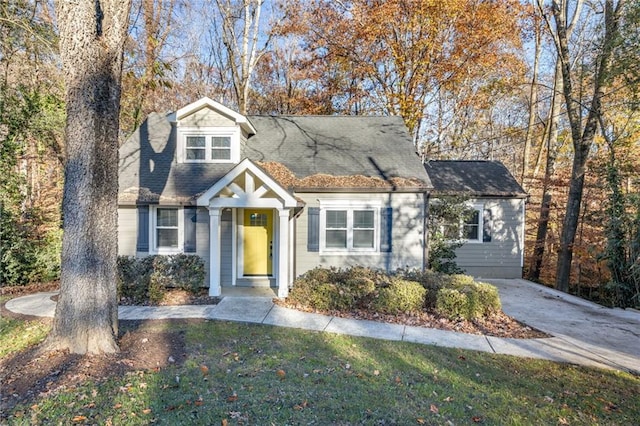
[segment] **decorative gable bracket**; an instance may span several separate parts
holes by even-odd
[[[248,159],[244,159],[197,199],[197,206],[216,207],[250,207],[273,208],[292,208],[298,206],[298,201],[287,191],[261,169]]]

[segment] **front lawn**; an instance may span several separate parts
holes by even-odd
[[[640,381],[629,374],[484,353],[280,328],[215,321],[174,321],[122,322],[121,354],[109,357],[75,357],[63,354],[38,354],[16,347],[4,354],[0,365],[3,387],[3,421],[12,424],[201,424],[205,425],[338,424],[635,424],[640,417]],[[2,347],[19,338],[30,325],[18,326],[15,320],[2,318]],[[34,342],[30,338],[22,343],[26,346]],[[46,331],[48,325],[40,324],[41,330]]]

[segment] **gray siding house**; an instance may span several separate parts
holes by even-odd
[[[168,115],[151,114],[143,124],[120,148],[119,181],[119,254],[139,257],[154,254],[193,253],[205,259],[210,296],[222,295],[227,288],[266,286],[274,287],[279,297],[286,297],[294,278],[317,266],[338,267],[361,265],[390,271],[400,268],[426,268],[425,216],[429,197],[434,189],[429,173],[417,155],[402,119],[398,117],[326,116],[243,116],[208,98],[204,98]],[[499,251],[515,244],[522,253],[520,233],[515,243],[505,241],[522,225],[521,193],[513,197],[477,197],[494,214],[492,250],[488,257],[500,256],[495,264],[505,268],[502,275],[520,276],[520,271]],[[478,253],[470,250],[468,270],[472,273]],[[458,261],[463,264],[466,255],[461,251]]]
[[[205,259],[210,295],[222,295],[225,288],[237,286],[269,286],[277,288],[278,296],[285,297],[294,278],[317,266],[335,266],[364,265],[387,270],[425,267],[424,207],[431,184],[400,117],[272,116],[243,116],[206,97],[169,115],[152,114],[120,148],[119,207],[119,251],[121,255],[145,256],[150,254],[193,253]]]
[[[467,274],[481,278],[519,278],[522,274],[524,250],[524,223],[527,195],[504,165],[499,162],[489,161],[430,161],[424,164],[433,186],[431,193],[431,202],[437,202],[438,197],[457,195],[466,197],[468,205],[476,212],[463,226],[463,237],[465,244],[456,250],[456,262]]]

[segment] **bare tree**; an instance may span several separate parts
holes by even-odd
[[[58,0],[55,6],[60,35],[60,47],[66,91],[66,158],[63,202],[64,228],[61,273],[61,289],[52,329],[46,342],[47,347],[53,349],[67,349],[73,353],[105,353],[118,351],[116,340],[118,326],[116,293],[118,133],[123,51],[126,35],[130,0],[102,0],[88,1]]]
[[[539,67],[542,50],[543,26],[539,24],[541,20],[541,12],[538,8],[534,7],[532,12],[533,16],[534,46],[534,59],[532,73],[532,77],[529,96],[529,108],[528,121],[525,139],[522,164],[521,185],[526,189],[528,185],[526,179],[530,178],[529,174],[530,154],[535,131],[536,119],[538,112],[538,83]]]
[[[582,105],[579,90],[575,86],[578,71],[572,65],[572,56],[568,18],[570,10],[575,10],[574,15],[580,13],[582,0],[577,0],[574,4],[569,0],[552,1],[555,26],[553,35],[561,67],[563,90],[574,150],[571,176],[568,197],[561,235],[556,277],[556,288],[562,291],[568,291],[574,242],[577,230],[582,200],[587,160],[592,147],[602,109],[602,100],[611,66],[613,48],[619,34],[619,26],[624,0],[605,0],[603,10],[604,14],[602,30],[593,65],[592,89],[589,93],[591,98],[588,105]]]
[[[241,114],[246,114],[253,74],[256,66],[261,57],[266,51],[270,41],[270,35],[261,33],[261,13],[263,8],[264,0],[216,0],[218,11],[209,11],[212,17],[211,40],[213,53],[221,83],[232,88],[232,94]]]
[[[127,44],[127,60],[124,65],[125,73],[123,80],[123,92],[121,122],[121,128],[127,135],[137,128],[150,112],[164,110],[161,108],[168,108],[166,96],[162,96],[173,84],[171,77],[172,65],[171,55],[173,60],[181,53],[170,44],[179,37],[180,29],[176,28],[179,5],[176,0],[134,0],[131,21],[130,40]]]

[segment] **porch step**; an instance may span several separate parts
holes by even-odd
[[[269,287],[223,287],[221,295],[223,297],[266,297],[273,298],[277,297],[277,289]]]
[[[263,288],[276,287],[275,278],[261,277],[245,277],[243,278],[238,278],[236,282],[236,287],[254,287]]]

